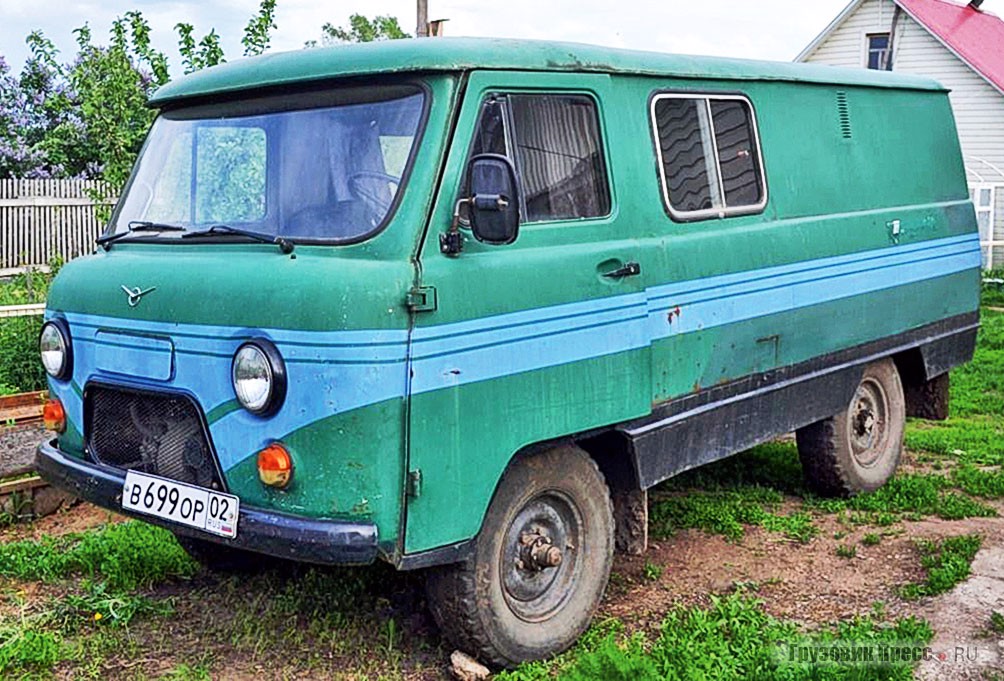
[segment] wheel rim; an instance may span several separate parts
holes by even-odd
[[[887,444],[889,436],[888,419],[889,412],[887,395],[879,382],[871,378],[865,378],[858,387],[848,413],[848,425],[852,456],[858,465],[866,468],[874,466],[882,457],[888,448]]]
[[[539,622],[547,619],[562,607],[571,595],[580,569],[579,551],[583,529],[582,515],[573,500],[562,492],[551,490],[538,495],[527,502],[513,517],[506,534],[500,557],[500,573],[502,577],[502,589],[507,605],[516,616],[527,622]]]

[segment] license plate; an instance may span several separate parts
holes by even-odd
[[[203,530],[226,537],[235,538],[239,511],[239,498],[233,495],[221,493],[199,487],[133,471],[127,471],[123,489],[122,504],[123,508]]]

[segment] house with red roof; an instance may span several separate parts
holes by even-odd
[[[1004,267],[1004,20],[980,7],[982,0],[974,0],[968,4],[946,0],[854,0],[797,56],[796,61],[904,72],[933,77],[949,89],[965,161],[968,179],[979,223],[986,267]]]

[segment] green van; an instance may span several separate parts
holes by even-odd
[[[947,370],[971,359],[978,325],[979,242],[947,91],[930,80],[892,73],[642,53],[571,44],[432,38],[308,50],[242,60],[178,79],[155,93],[158,116],[96,253],[67,264],[53,283],[40,343],[52,399],[46,413],[59,438],[40,447],[36,464],[47,479],[94,503],[168,527],[191,553],[216,568],[252,560],[249,551],[318,564],[365,564],[380,558],[403,570],[427,569],[430,607],[451,642],[486,661],[506,667],[567,648],[586,627],[607,583],[613,552],[646,549],[646,490],[678,473],[794,430],[808,482],[820,493],[846,495],[881,487],[897,467],[906,415],[946,416]]]

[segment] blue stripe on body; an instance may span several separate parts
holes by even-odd
[[[978,235],[965,236],[872,251],[853,256],[842,256],[812,261],[812,267],[802,263],[649,288],[650,337],[654,340],[674,335],[733,323],[873,292],[980,267],[981,263]],[[670,322],[668,312],[680,307],[680,314]]]
[[[654,340],[814,305],[980,267],[978,234],[953,237],[780,266],[654,286],[639,292],[521,311],[415,329],[412,336],[411,393],[417,394],[646,347]],[[98,329],[161,335],[174,341],[175,373],[171,380],[155,384],[196,394],[206,412],[232,399],[229,364],[238,346],[250,337],[265,337],[275,343],[285,360],[291,389],[283,408],[266,423],[242,410],[232,411],[210,426],[222,467],[227,471],[270,441],[325,417],[394,398],[403,398],[408,390],[405,360],[409,338],[406,330],[305,331],[285,329],[264,329],[157,322],[65,313],[72,330],[75,352],[74,377],[79,385],[104,374],[94,369]],[[70,387],[54,382],[54,391],[62,399],[73,422],[82,425],[82,404]]]

